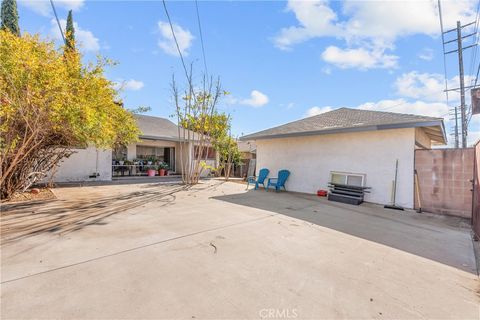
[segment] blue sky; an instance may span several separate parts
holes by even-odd
[[[411,2],[399,2],[257,1],[198,1],[209,74],[220,77],[223,87],[232,94],[218,105],[221,110],[233,114],[233,134],[242,135],[340,107],[347,107],[421,114],[445,117],[448,130],[451,126],[445,101],[443,61],[438,14],[437,1]],[[185,82],[180,60],[171,41],[171,34],[161,1],[110,1],[56,0],[56,5],[60,20],[66,18],[68,9],[73,9],[78,38],[85,60],[92,60],[99,53],[120,63],[107,71],[108,78],[123,84],[122,96],[128,108],[143,105],[152,107],[151,115],[170,116],[174,110],[170,100],[170,82],[173,73],[181,84]],[[200,38],[194,1],[168,1],[167,6],[187,63],[193,62],[196,79],[200,79],[204,71]],[[48,1],[34,0],[21,0],[19,4],[20,25],[23,32],[38,33],[59,43],[59,33]],[[476,20],[477,1],[444,1],[443,8],[446,29],[452,28],[457,18],[466,23]],[[468,85],[475,74],[480,58],[480,53],[474,64],[471,56],[474,50],[465,51],[465,68]],[[449,87],[456,87],[458,69],[454,55],[447,59]],[[475,115],[470,123],[470,142],[480,139],[480,115]],[[451,105],[458,105],[458,96],[451,94]]]

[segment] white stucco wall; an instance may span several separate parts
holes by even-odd
[[[257,176],[259,168],[270,168],[270,177],[276,177],[279,169],[290,169],[291,174],[286,184],[287,190],[308,193],[315,193],[319,189],[327,189],[331,171],[336,171],[366,174],[366,186],[371,187],[371,193],[366,195],[365,200],[370,202],[384,204],[390,203],[391,199],[392,180],[394,179],[395,167],[395,160],[399,159],[399,167],[397,185],[397,204],[409,208],[413,208],[414,182],[413,184],[415,132],[413,129],[400,129],[312,136],[261,140],[257,140]]]
[[[106,181],[111,180],[112,151],[109,149],[105,150],[97,149],[93,147],[89,147],[85,149],[75,149],[75,153],[68,158],[64,158],[57,169],[53,180],[57,182],[82,181],[90,181],[94,180],[99,181]],[[88,177],[96,172],[100,174],[97,178],[90,178]],[[97,152],[98,154],[98,166],[97,163]]]

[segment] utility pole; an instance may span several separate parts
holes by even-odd
[[[459,142],[458,125],[458,108],[459,107],[455,106],[455,131],[454,133],[455,137],[454,142],[455,140],[455,148],[459,148]]]
[[[449,51],[444,53],[445,55],[456,52],[458,53],[460,88],[448,89],[444,91],[460,91],[460,111],[461,133],[461,142],[462,148],[467,148],[467,143],[468,125],[466,117],[465,90],[464,75],[463,54],[463,50],[465,50],[477,46],[474,44],[464,47],[462,43],[464,39],[476,35],[476,32],[470,33],[472,34],[462,35],[462,29],[471,25],[475,24],[477,22],[472,22],[462,26],[460,21],[457,21],[456,28],[443,32],[443,35],[447,34],[451,32],[456,31],[456,38],[448,41],[444,41],[443,45],[456,42],[457,44],[457,49]],[[458,109],[459,108],[455,107],[455,147],[458,148],[459,146],[459,139],[458,116]]]
[[[461,103],[460,107],[461,119],[462,141],[462,148],[466,148],[467,144],[466,138],[467,140],[466,115],[465,95],[464,74],[463,55],[462,38],[462,27],[460,21],[457,21],[457,34],[458,56],[459,66],[460,88],[460,95]],[[458,131],[457,134],[458,136]]]

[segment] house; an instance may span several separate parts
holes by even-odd
[[[255,141],[237,141],[237,143],[240,154],[242,160],[247,161],[251,159],[255,159],[256,157],[256,146]]]
[[[412,209],[414,205],[414,157],[416,148],[429,149],[434,145],[446,145],[446,138],[443,119],[425,116],[344,108],[334,110],[241,137],[243,141],[255,140],[256,144],[257,164],[256,171],[262,168],[270,169],[270,176],[275,176],[279,169],[287,169],[292,172],[286,184],[287,190],[306,193],[314,193],[320,189],[326,189],[331,181],[355,185],[370,187],[372,191],[365,196],[365,201],[382,204],[390,203],[392,198],[392,183],[395,173],[395,165],[397,158],[399,162],[396,198],[397,204]]]
[[[116,149],[101,150],[91,146],[84,149],[76,149],[73,155],[63,160],[56,170],[55,181],[59,182],[78,181],[108,181],[117,176],[124,176],[145,175],[148,162],[155,163],[163,162],[167,164],[171,173],[181,174],[182,167],[181,163],[182,159],[194,159],[200,150],[195,143],[187,143],[179,138],[179,127],[171,121],[165,118],[142,115],[135,115],[139,129],[142,133],[139,137],[139,141]],[[202,158],[206,158],[207,165],[216,167],[218,162],[216,151],[212,148],[204,148]],[[208,174],[208,170],[203,170],[202,175]]]
[[[254,141],[237,141],[237,144],[240,155],[241,160],[241,164],[235,166],[234,171],[234,177],[240,177],[245,178],[249,176],[255,175],[254,174],[256,159],[256,146]]]

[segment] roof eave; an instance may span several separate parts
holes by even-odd
[[[139,138],[143,140],[151,140],[160,141],[158,140],[168,141],[179,142],[180,140],[179,138],[173,137],[163,137],[159,136],[145,135],[140,135]]]
[[[196,138],[194,139],[181,139],[177,137],[165,137],[159,136],[145,135],[141,135],[138,137],[142,140],[147,140],[162,141],[181,142],[199,142],[200,140]],[[206,141],[207,145],[209,142],[210,141]]]
[[[283,134],[265,135],[258,135],[254,134],[243,136],[238,139],[242,141],[253,140],[261,140],[281,138],[297,137],[319,135],[342,133],[347,133],[367,131],[373,131],[394,129],[411,128],[419,127],[440,126],[445,143],[446,143],[446,138],[444,125],[442,120],[436,120],[415,122],[401,123],[380,125],[366,126],[357,127],[341,128],[322,130],[311,131],[301,132],[296,132]]]

